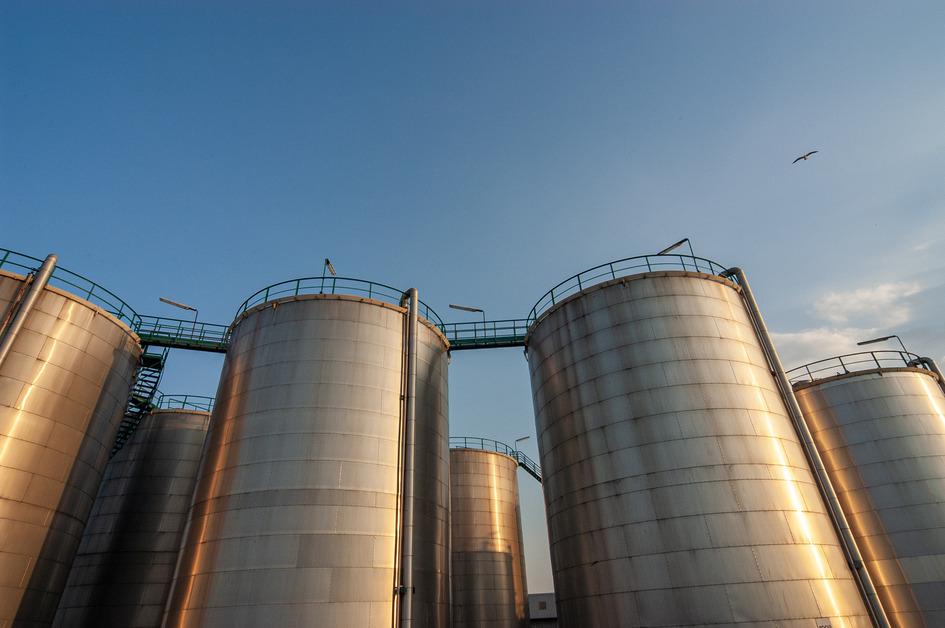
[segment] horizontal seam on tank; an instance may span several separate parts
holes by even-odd
[[[581,356],[581,361],[608,353],[613,353],[622,348],[628,348],[648,343],[686,339],[724,340],[738,343],[740,345],[755,348],[760,354],[761,350],[757,345],[743,339],[719,335],[707,335],[686,334],[682,335],[661,336],[613,345],[608,348]],[[586,334],[576,338],[569,338],[568,343],[556,346],[555,350],[544,354],[543,358],[534,362],[531,370],[536,371],[549,360],[561,353],[565,352],[577,342],[585,342],[592,334]],[[670,361],[684,361],[692,358],[678,358]],[[693,315],[692,317],[701,319],[706,317]],[[531,344],[532,352],[536,351],[535,347]],[[603,328],[601,332],[614,328]],[[575,353],[572,348],[570,353]]]
[[[923,417],[929,417],[935,422],[942,420],[935,414],[923,412],[917,412],[919,413],[895,414],[867,418],[839,423],[835,421],[828,427],[814,431],[813,434],[819,434],[830,431],[842,430],[846,427],[871,423],[879,423],[896,420],[901,421],[916,421]],[[907,436],[945,436],[945,431],[942,432],[929,434],[912,434]],[[816,411],[808,413],[813,418],[817,418],[817,415],[823,415],[824,411]],[[891,438],[899,438],[905,436],[897,436]]]
[[[776,395],[776,391],[748,384],[728,383],[701,383],[697,384],[680,384],[643,389],[631,392],[623,392],[610,396],[598,398],[593,404],[583,406],[564,416],[569,416],[579,412],[585,413],[593,405],[616,399],[626,398],[631,395],[651,392],[655,390],[670,389],[686,386],[718,386],[722,385],[737,386],[754,390],[766,390]],[[669,411],[641,414],[638,418],[663,415],[673,412],[686,412],[716,410],[736,410],[760,412],[782,415],[769,408],[764,409],[726,406]],[[542,413],[550,404],[577,389],[577,387],[570,387],[561,393],[551,398],[538,409],[538,415]],[[555,420],[555,422],[565,420],[563,417]]]
[[[885,529],[881,532],[868,534],[864,533],[856,533],[857,538],[886,538],[893,535],[914,533],[919,532],[941,532],[945,526],[933,526],[921,528],[912,528],[900,530],[889,530]],[[941,556],[945,556],[945,550],[931,554],[932,555]],[[931,555],[927,552],[918,556]],[[874,560],[889,560],[887,559],[871,559]],[[897,552],[896,557],[901,556]],[[937,504],[942,504],[942,502],[937,502]],[[854,529],[858,526],[852,526]]]
[[[736,364],[749,366],[764,372],[771,373],[765,366],[732,358],[679,358],[675,359],[643,363],[630,366],[625,366],[595,375],[589,378],[577,381],[569,386],[566,390],[551,399],[557,398],[561,394],[577,387],[599,379],[625,373],[632,370],[656,366],[663,366],[669,364],[677,364],[689,362],[712,363],[720,362],[726,365]],[[535,397],[546,387],[545,382],[558,375],[568,370],[576,370],[576,362],[563,366],[543,379],[543,383],[536,391]],[[642,392],[652,390],[656,388],[666,388],[684,385],[707,384],[714,384],[718,382],[695,382],[683,384],[667,384],[660,386],[644,388],[634,392]],[[768,388],[757,383],[751,384],[741,384],[737,382],[722,382],[726,383],[733,383],[768,390],[777,391],[776,387]]]
[[[89,379],[81,373],[40,358],[36,356],[24,354],[12,349],[11,352],[30,360],[43,364],[48,364],[61,370],[93,386],[104,389],[110,375],[116,374],[121,375],[126,369],[116,367],[114,363],[110,365],[100,361],[89,353],[83,352],[83,358],[91,358],[106,368],[106,372],[102,381],[96,381]],[[61,396],[66,397],[67,395],[42,386],[38,383],[25,381],[14,375],[10,374],[4,373],[4,379],[8,378],[28,386],[34,387]]]
[[[270,438],[290,435],[307,434],[313,436],[349,436],[357,438],[371,438],[381,442],[397,442],[398,438],[395,436],[388,438],[379,436],[376,432],[365,432],[324,430],[319,430],[293,431],[289,430],[285,431],[277,431],[267,432],[263,434],[246,436],[237,438],[232,438],[222,441],[221,444],[225,444],[263,438]],[[245,415],[241,415],[233,418],[220,419],[219,425],[223,422],[231,422],[240,418]]]
[[[848,516],[853,517],[862,515],[866,513],[877,513],[896,512],[906,508],[926,507],[937,510],[945,504],[941,499],[935,501],[923,502],[900,504],[884,506],[879,506],[872,504],[864,510],[850,511]],[[945,525],[942,525],[927,529],[945,529]],[[839,493],[842,495],[849,493],[849,491]]]
[[[591,597],[605,597],[614,595],[642,593],[656,591],[671,591],[681,589],[701,589],[736,586],[746,584],[774,584],[784,582],[850,581],[852,584],[852,577],[811,575],[806,577],[792,578],[762,579],[759,573],[758,579],[750,580],[701,584],[680,584],[674,583],[664,586],[645,589],[635,588],[614,591],[606,593],[578,594],[572,597],[558,596],[562,600],[581,600]],[[696,624],[678,624],[660,625],[660,628],[682,628],[719,625],[731,626],[733,624],[743,624],[747,626],[759,626],[759,621],[747,621],[741,622],[724,621],[714,622],[700,622]],[[823,613],[804,617],[795,616],[776,620],[764,621],[765,624],[777,624],[781,622],[803,619],[812,619],[824,617]],[[829,613],[828,617],[856,617],[865,616],[864,613],[837,614]],[[576,568],[584,566],[579,564]]]
[[[610,559],[581,563],[575,563],[565,569],[571,569],[583,566],[590,566],[603,563],[621,561],[654,556],[666,556],[686,554],[702,551],[712,551],[720,549],[734,549],[758,547],[795,547],[804,550],[812,545],[821,548],[841,548],[837,543],[831,543],[786,541],[784,542],[755,542],[739,545],[711,545],[703,547],[695,547],[673,550],[667,550],[652,552],[627,554]],[[581,535],[594,533],[601,530],[582,531]],[[580,535],[573,535],[568,538],[575,538]],[[810,578],[798,578],[804,580]]]
[[[861,468],[865,466],[894,463],[907,460],[945,457],[945,452],[936,454],[919,454],[911,453],[902,457],[890,458],[883,458],[870,462],[859,462],[849,465],[841,467],[830,467],[831,470],[841,470],[854,467]],[[879,439],[862,443],[846,444],[832,448],[820,448],[821,455],[844,450],[849,450],[873,443],[883,443],[893,440],[900,440],[906,436],[901,438]],[[917,438],[924,435],[917,435],[909,438]],[[857,455],[852,453],[851,458]]]
[[[599,457],[605,454],[611,454],[659,444],[700,439],[739,438],[748,437],[770,439],[792,443],[800,446],[797,440],[790,438],[790,434],[786,437],[776,435],[739,433],[737,434],[715,434],[684,436],[668,438],[640,443],[596,453],[569,463],[568,466]],[[560,449],[589,433],[604,428],[594,428],[579,435],[573,436],[561,441],[550,449],[544,452],[544,457],[553,456]],[[773,463],[763,463],[771,465]]]
[[[807,482],[796,478],[789,479],[765,478],[722,478],[724,479],[690,481],[636,489],[629,489],[613,494],[559,505],[564,510],[571,510],[578,507],[620,497],[658,491],[665,489],[674,489],[680,487],[707,484],[717,484],[733,482],[759,482],[766,481],[775,482],[798,483],[810,486],[817,487],[814,481]],[[557,504],[578,492],[588,490],[595,487],[633,478],[622,478],[618,480],[590,485],[548,500],[550,504]],[[745,466],[745,463],[729,465],[714,465],[694,468],[711,468],[721,466]],[[784,512],[791,511],[791,509],[762,509],[762,510]],[[723,512],[747,512],[743,510],[738,511],[719,511],[719,513],[704,513],[707,514],[719,514]],[[548,517],[553,518],[560,516],[560,512]],[[791,468],[806,470],[798,467]],[[808,510],[804,512],[818,512]]]

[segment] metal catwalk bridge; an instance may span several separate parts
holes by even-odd
[[[220,324],[155,316],[139,316],[133,328],[141,339],[142,344],[158,347],[225,353],[229,344],[229,326]],[[451,351],[491,348],[524,347],[528,319],[510,319],[505,320],[453,323],[434,323],[448,339]]]

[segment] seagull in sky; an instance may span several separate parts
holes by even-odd
[[[813,155],[819,152],[818,150],[813,150],[795,159],[791,164],[795,164],[799,161],[803,160],[807,160]]]

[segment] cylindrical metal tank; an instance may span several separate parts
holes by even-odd
[[[870,368],[855,357],[847,356],[846,366],[855,361],[868,369],[837,375],[820,370],[825,377],[795,384],[795,393],[892,625],[898,628],[945,627],[945,395],[938,375],[924,368],[907,366]]]
[[[526,607],[527,599],[517,475],[518,463],[512,457],[498,452],[454,447],[450,451],[450,466],[452,618],[452,628],[527,628]]]
[[[123,413],[141,348],[129,326],[97,305],[51,285],[46,285],[24,321],[0,367],[0,626],[35,627],[50,625],[98,488]],[[0,270],[0,317],[5,335],[25,293],[25,276]]]
[[[234,322],[182,553],[165,620],[166,627],[231,628],[269,626],[317,626],[321,628],[388,627],[394,624],[395,554],[398,549],[400,468],[403,406],[406,395],[407,309],[379,299],[375,283],[365,290],[372,298],[340,294],[301,294],[297,283],[291,296],[246,308]],[[421,318],[417,345],[414,595],[414,628],[446,628],[449,620],[447,341],[436,326]]]
[[[191,409],[157,408],[143,419],[130,441],[109,462],[56,615],[54,626],[64,628],[156,628],[160,626],[192,498],[209,419],[209,412]]]
[[[667,257],[652,256],[618,262],[583,273],[546,295],[533,312],[527,345],[560,625],[566,628],[633,626],[777,626],[781,628],[866,627],[871,623],[834,527],[738,287],[723,276],[721,266],[686,257],[686,270],[646,270],[665,267]]]

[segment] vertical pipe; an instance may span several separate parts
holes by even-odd
[[[397,473],[395,527],[393,565],[393,596],[391,622],[390,627],[395,628],[400,625],[400,608],[402,592],[402,543],[404,535],[403,515],[404,511],[404,482],[405,478],[404,465],[406,434],[406,406],[408,350],[409,344],[409,309],[408,314],[404,317],[402,331],[401,361],[400,370],[401,374],[397,446]],[[403,293],[400,303],[401,307],[408,307],[408,294]]]
[[[416,405],[417,353],[418,318],[418,292],[416,288],[411,288],[406,292],[408,300],[406,381],[405,408],[406,437],[405,442],[403,496],[403,532],[401,562],[401,582],[400,593],[403,597],[401,603],[400,628],[413,628],[413,597],[414,593],[413,574],[414,542],[415,488]]]
[[[12,347],[14,341],[25,323],[27,317],[35,305],[47,284],[56,266],[57,258],[56,254],[49,254],[41,266],[32,276],[32,281],[25,295],[11,321],[4,331],[0,343],[0,366],[4,362]],[[31,281],[28,277],[25,281]]]
[[[936,362],[930,357],[922,357],[917,360],[923,364],[937,376],[940,387],[942,387],[944,393],[945,391],[945,377]]]
[[[840,538],[848,562],[852,568],[874,624],[878,628],[890,628],[890,624],[865,565],[839,501],[803,416],[783,367],[744,272],[740,268],[734,267],[725,271],[725,276],[734,277],[741,289],[741,294],[787,408],[788,412],[810,465],[813,470],[820,490],[827,504],[829,513]]]

